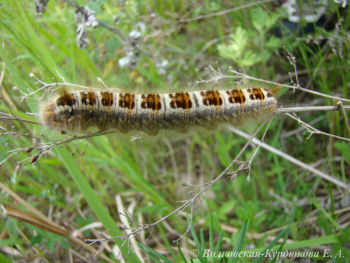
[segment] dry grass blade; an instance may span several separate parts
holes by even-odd
[[[69,232],[61,228],[56,227],[56,226],[51,224],[46,221],[40,219],[24,211],[11,207],[12,206],[7,206],[7,208],[2,207],[3,211],[4,211],[5,215],[30,224],[52,233],[63,236],[69,236]]]

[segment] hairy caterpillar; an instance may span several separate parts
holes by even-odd
[[[100,130],[115,129],[123,133],[131,131],[141,131],[151,136],[157,135],[160,130],[174,130],[179,133],[187,133],[192,127],[203,127],[210,130],[215,129],[218,125],[241,126],[249,121],[264,120],[272,117],[277,107],[277,101],[274,95],[277,90],[269,90],[261,88],[252,88],[248,89],[214,90],[157,94],[136,94],[110,90],[98,91],[87,90],[69,91],[63,90],[62,94],[53,99],[46,102],[40,112],[41,119],[45,127],[58,131],[76,132],[85,131],[92,126]]]

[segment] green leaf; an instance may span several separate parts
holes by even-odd
[[[285,244],[284,249],[288,249],[289,250],[303,248],[321,245],[333,243],[339,243],[339,240],[337,235],[330,235],[323,237],[310,239],[308,240],[300,241],[292,243]],[[245,252],[255,252],[266,251],[267,248],[257,248],[255,249],[249,250],[245,250]],[[272,249],[278,249],[279,245],[277,245]],[[283,233],[285,231],[284,229]]]
[[[0,242],[0,247],[9,246],[18,245],[24,243],[24,240],[22,239],[10,238],[8,239],[1,239]]]
[[[265,44],[265,47],[272,49],[276,49],[280,47],[281,47],[282,43],[281,45],[281,40],[278,38],[274,36],[271,36]]]
[[[209,231],[209,246],[210,252],[214,252],[214,242],[213,240],[214,232],[213,219],[212,214],[210,214]],[[215,259],[214,257],[211,257],[211,263],[214,263]]]
[[[262,60],[261,57],[260,57],[253,53],[254,52],[250,50],[244,53],[244,55],[243,62],[244,60],[244,65],[249,66],[251,66]]]
[[[180,242],[178,241],[177,240],[177,244],[178,250],[180,255],[183,260],[184,263],[188,263],[187,262],[183,254],[180,246]]]
[[[200,233],[200,235],[202,248],[203,252],[206,248],[205,241],[203,230],[201,228]]]
[[[249,219],[246,219],[241,228],[239,234],[238,239],[232,252],[233,256],[231,257],[229,261],[229,263],[236,263],[238,259],[238,255],[236,258],[234,255],[237,255],[241,250],[243,245],[244,239],[246,235],[249,225]]]
[[[241,27],[237,27],[237,28],[234,34],[232,35],[231,36],[232,40],[230,43],[231,48],[238,52],[242,52],[245,49],[248,38],[247,33],[247,31]]]
[[[56,244],[55,240],[51,239],[47,239],[46,243],[45,241],[45,246],[50,249],[48,250],[51,252],[53,252],[55,248],[55,242]]]
[[[42,235],[38,234],[38,235],[31,239],[30,247],[31,246],[33,246],[35,244],[41,244],[44,239],[44,237]]]
[[[335,148],[339,150],[343,157],[345,158],[349,165],[350,165],[350,153],[348,144],[346,142],[342,141],[343,142],[336,142],[334,146]]]
[[[267,31],[276,24],[276,23],[280,16],[278,13],[273,13],[271,14],[266,18],[265,23],[265,31]]]
[[[263,8],[258,7],[253,11],[253,15],[252,16],[253,20],[252,23],[256,30],[257,30],[261,33],[263,33],[265,26],[266,20],[268,16],[267,12],[262,9]]]
[[[233,47],[222,44],[220,46],[219,44],[217,48],[219,52],[219,55],[224,58],[231,59],[234,61],[236,61],[238,59],[239,55],[235,49]]]
[[[217,47],[218,50],[220,55],[221,56],[225,58],[231,59],[239,64],[240,64],[240,59],[246,47],[248,39],[247,32],[246,30],[241,27],[237,27],[235,33],[231,35],[231,39],[232,39],[229,43],[229,45],[222,44]]]
[[[162,263],[160,262],[170,263],[174,263],[162,255],[158,252],[149,247],[146,246],[140,243],[138,243],[138,246],[147,254],[153,259],[157,262]],[[163,261],[160,261],[152,256],[155,256],[162,260]]]
[[[262,32],[263,27],[262,26],[262,25],[255,21],[252,21],[252,23],[255,28],[256,29],[260,32]]]
[[[10,73],[13,77],[19,88],[23,91],[25,91],[26,84],[24,82],[21,77],[18,73],[9,57],[8,57],[4,48],[0,44],[0,55],[1,59],[5,62],[6,67],[8,68]],[[0,22],[1,24],[1,19]]]
[[[265,257],[266,252],[272,249],[275,244],[277,243],[280,238],[288,234],[289,230],[291,226],[290,224],[288,227],[279,234],[276,237],[261,253],[259,257],[254,260],[253,263],[261,262],[260,261],[261,259]]]
[[[13,261],[11,261],[4,256],[0,253],[0,262],[5,263],[10,263]]]
[[[233,210],[237,202],[236,200],[231,200],[225,203],[221,206],[220,207],[218,213],[219,211],[220,216],[224,216],[225,215]]]
[[[218,239],[214,255],[218,255],[219,250],[222,244],[221,242],[222,240],[223,235],[223,231],[221,231],[221,232]]]
[[[276,255],[272,260],[271,263],[275,263],[279,256],[278,256],[282,250],[286,240],[286,239],[285,237],[282,243],[278,249]]]
[[[262,61],[265,62],[266,62],[270,59],[271,55],[271,52],[267,51],[269,50],[264,50],[260,56]]]
[[[207,262],[206,258],[203,258],[204,252],[204,251],[201,244],[198,239],[197,235],[193,227],[193,226],[192,222],[190,222],[189,218],[187,216],[187,220],[189,224],[191,223],[191,224],[190,227],[190,231],[192,235],[192,237],[195,243],[196,247],[196,248],[198,251],[198,258],[200,261],[201,262]]]

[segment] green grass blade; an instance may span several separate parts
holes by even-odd
[[[213,221],[212,214],[210,214],[209,231],[209,245],[210,253],[214,252],[214,245],[213,236],[214,232]],[[216,262],[215,261],[215,258],[213,257],[210,258],[211,262],[212,263]]]
[[[282,250],[284,245],[285,245],[286,238],[285,237],[282,243],[279,247],[277,251],[277,252],[276,256],[272,259],[271,263],[275,263],[277,260],[279,256],[279,254]]]
[[[285,250],[289,249],[288,250],[303,248],[316,246],[321,245],[334,243],[338,243],[339,241],[338,236],[336,235],[331,235],[327,236],[318,238],[301,241],[296,242],[289,244],[285,244],[284,248]],[[243,252],[257,252],[262,251],[267,249],[265,248],[255,248],[257,249],[250,250],[246,250]],[[277,246],[272,247],[273,250],[278,249],[279,245],[275,245]]]
[[[179,242],[180,243],[178,240],[177,244],[178,250],[180,255],[183,260],[184,263],[187,263],[187,261],[184,256],[181,249]]]
[[[230,258],[229,263],[236,263],[238,259],[238,256],[234,256],[237,255],[241,250],[243,245],[244,239],[246,235],[249,225],[249,219],[247,219],[243,224],[240,230],[237,242],[235,245],[234,250],[233,248],[232,255],[234,255]]]
[[[224,263],[228,263],[228,259],[224,254],[224,257],[222,257],[221,261],[223,260],[226,262]],[[221,244],[220,248],[221,246],[221,251],[225,251],[222,244]]]
[[[200,231],[200,235],[202,248],[203,251],[206,249],[205,240],[202,228]]]
[[[225,232],[221,230],[218,240],[216,244],[216,246],[215,250],[214,255],[218,255],[221,244],[222,237],[224,233]],[[222,259],[221,257],[221,261],[222,263]],[[215,260],[214,261],[215,263]]]
[[[279,239],[289,233],[289,231],[291,227],[291,225],[288,226],[288,227],[279,234],[276,237],[261,253],[261,255],[252,262],[255,263],[260,262],[261,259],[265,257],[265,254],[267,250],[273,249],[274,245],[278,242]]]
[[[26,87],[26,85],[19,74],[18,73],[13,64],[11,60],[7,55],[5,49],[0,44],[0,56],[3,61],[8,69],[10,73],[13,77],[19,88],[22,90]]]
[[[207,262],[206,258],[203,257],[203,253],[204,253],[202,246],[198,239],[197,235],[193,227],[193,222],[192,222],[190,227],[190,231],[191,233],[196,246],[196,248],[198,251],[198,258],[200,261],[201,262]],[[190,223],[188,216],[187,219],[188,223]]]
[[[319,203],[319,202],[312,201],[316,208],[317,208],[321,211],[325,218],[327,218],[338,231],[342,232],[342,230],[335,220],[331,217],[333,216],[327,212]]]
[[[150,256],[153,255],[157,257],[163,261],[160,261],[156,259],[153,256],[152,259],[153,259],[160,263],[162,262],[169,263],[174,263],[162,255],[158,252],[149,247],[146,246],[140,243],[138,243],[138,245],[144,252]]]
[[[12,261],[7,258],[3,255],[2,254],[1,252],[0,255],[0,262],[5,263],[11,263]]]
[[[214,255],[217,255],[219,251],[220,248],[223,235],[223,231],[221,231],[221,232],[218,239]]]

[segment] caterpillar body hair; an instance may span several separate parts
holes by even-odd
[[[114,129],[124,133],[131,131],[141,131],[153,137],[163,130],[173,130],[179,133],[187,133],[191,128],[202,127],[209,130],[217,129],[218,125],[229,126],[242,126],[248,123],[267,120],[272,117],[277,107],[277,101],[274,95],[276,91],[262,88],[248,88],[246,89],[218,90],[209,90],[158,94],[154,93],[142,94],[129,93],[118,90],[85,90],[67,91],[63,89],[61,94],[47,101],[40,110],[40,114],[43,125],[51,130],[77,133],[82,132],[94,127],[100,130]]]

